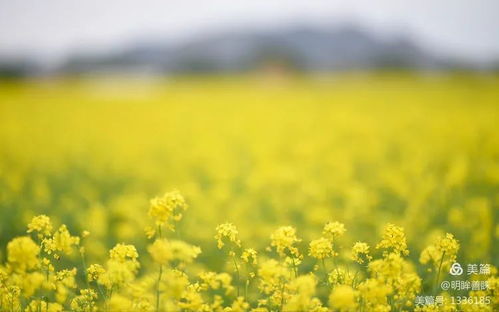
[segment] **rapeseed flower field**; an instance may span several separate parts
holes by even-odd
[[[194,77],[156,80],[76,79],[41,81],[5,82],[0,85],[0,308],[1,312],[234,311],[366,311],[499,311],[498,239],[499,173],[499,78],[450,74],[435,76],[388,73],[278,79],[247,77]]]

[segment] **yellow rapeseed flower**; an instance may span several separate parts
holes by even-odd
[[[218,225],[216,228],[216,233],[215,238],[217,241],[217,246],[220,250],[225,244],[224,240],[229,243],[233,243],[235,245],[239,247],[241,246],[241,243],[239,239],[239,234],[237,228],[231,223],[225,223]]]
[[[284,306],[283,311],[311,311],[312,300],[314,297],[316,291],[317,279],[311,274],[307,275],[303,275],[298,277],[291,282],[289,286],[289,292],[290,290],[289,298]]]
[[[164,265],[168,263],[172,258],[172,252],[168,243],[165,239],[157,239],[155,242],[148,247],[148,251],[154,261],[155,262],[159,264]]]
[[[328,222],[324,227],[323,231],[323,235],[328,238],[333,239],[343,235],[346,231],[344,224],[336,221],[334,222]]]
[[[95,281],[99,279],[105,272],[105,270],[101,265],[97,264],[93,264],[89,266],[87,270],[87,277],[88,281]]]
[[[33,269],[39,265],[39,260],[38,256],[40,252],[39,246],[29,237],[23,236],[14,239],[7,244],[7,258],[9,263],[15,270],[24,271],[28,270]]]
[[[384,229],[382,239],[375,248],[380,249],[385,249],[385,253],[389,253],[391,251],[404,255],[408,255],[409,253],[407,246],[406,237],[403,228],[392,224],[387,224]]]
[[[360,283],[358,287],[360,297],[361,296],[363,304],[367,311],[385,311],[387,312],[391,310],[391,308],[388,303],[388,295],[392,293],[392,288],[388,285],[375,279],[368,279]]]
[[[296,229],[290,226],[283,226],[274,231],[271,235],[271,246],[275,247],[280,256],[286,256],[287,250],[291,254],[295,256],[299,256],[298,249],[293,244],[300,242],[296,235]]]
[[[337,284],[351,285],[353,282],[354,278],[354,274],[350,273],[350,271],[342,267],[337,267],[328,274],[328,280],[331,285],[339,285]]]
[[[244,262],[249,263],[253,263],[251,264],[256,265],[257,263],[257,251],[251,248],[248,248],[244,250],[241,256],[241,258]]]
[[[179,240],[170,240],[169,243],[169,247],[171,251],[173,260],[185,263],[190,263],[201,253],[201,249],[199,247],[191,245],[183,241]]]
[[[70,305],[72,311],[77,312],[92,312],[97,311],[96,304],[95,300],[97,299],[97,295],[95,291],[91,289],[81,289],[80,291],[80,295],[77,296],[72,299]]]
[[[356,292],[351,286],[345,285],[339,285],[334,288],[329,297],[329,303],[332,308],[339,311],[344,312],[351,311],[355,311],[357,307],[356,296]]]
[[[446,235],[442,237],[438,237],[435,242],[431,245],[427,247],[422,251],[419,259],[422,264],[426,264],[431,263],[437,270],[441,265],[443,268],[447,268],[456,261],[456,256],[460,246],[458,241],[454,237],[451,233],[446,233]]]
[[[356,242],[352,248],[352,260],[360,264],[362,264],[366,262],[369,262],[372,258],[369,254],[369,245],[366,243],[360,242]]]
[[[333,250],[331,241],[325,238],[320,238],[310,242],[309,249],[309,255],[319,260],[331,257],[335,255],[334,251]]]
[[[179,240],[175,240],[157,239],[153,244],[148,247],[148,251],[155,262],[163,265],[168,264],[168,262],[176,260],[185,263],[190,263],[201,253],[201,249],[197,246],[193,246],[189,244]]]
[[[44,245],[44,250],[49,254],[60,252],[68,255],[72,253],[73,247],[79,245],[80,241],[80,238],[76,236],[71,236],[68,230],[66,225],[62,224],[59,228],[53,235],[51,238],[45,238],[42,242],[43,247]],[[58,256],[58,254],[55,254],[56,259]]]
[[[47,301],[37,300],[32,300],[28,305],[25,310],[27,312],[35,311],[38,312],[62,312],[64,311],[64,307],[58,303],[46,302]]]
[[[115,260],[119,262],[124,262],[128,260],[136,261],[138,257],[138,253],[136,249],[133,245],[119,244],[118,244],[113,248],[109,251],[110,259]]]
[[[187,209],[187,204],[184,198],[177,189],[166,193],[161,197],[156,197],[151,200],[150,204],[149,215],[154,218],[157,224],[162,225],[166,225],[169,229],[173,230],[174,228],[170,221],[179,221],[183,215],[179,212]]]
[[[45,215],[38,215],[40,216],[35,216],[28,225],[28,229],[27,231],[28,233],[37,232],[39,237],[41,238],[45,236],[50,236],[53,229],[51,222],[49,217]]]

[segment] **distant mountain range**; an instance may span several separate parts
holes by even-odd
[[[367,32],[360,28],[351,26],[332,29],[308,27],[293,27],[264,31],[244,30],[199,36],[176,44],[166,43],[161,40],[131,44],[119,51],[102,55],[72,55],[62,65],[52,69],[53,73],[122,72],[173,73],[236,72],[247,71],[270,66],[301,71],[333,71],[357,69],[397,68],[416,69],[432,69],[465,68],[472,69],[477,66],[448,58],[437,57],[406,37],[399,37],[388,39],[382,39]],[[20,63],[10,69],[13,73],[17,69],[27,73],[36,71],[36,64]],[[9,69],[4,67],[4,72]]]

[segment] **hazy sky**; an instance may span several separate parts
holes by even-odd
[[[338,23],[342,21],[351,21],[378,32],[408,32],[431,49],[460,56],[479,58],[499,57],[499,0],[429,0],[407,1],[371,0],[361,1],[347,0],[343,1],[327,0],[179,0],[18,0],[0,0],[0,56],[12,56],[34,53],[55,58],[65,55],[69,51],[83,48],[105,50],[139,38],[180,38],[203,31],[245,26],[260,27],[293,23]]]

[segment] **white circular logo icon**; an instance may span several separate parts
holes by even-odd
[[[449,273],[455,276],[464,274],[463,273],[463,269],[460,264],[456,262],[457,263],[453,263],[450,269]]]

